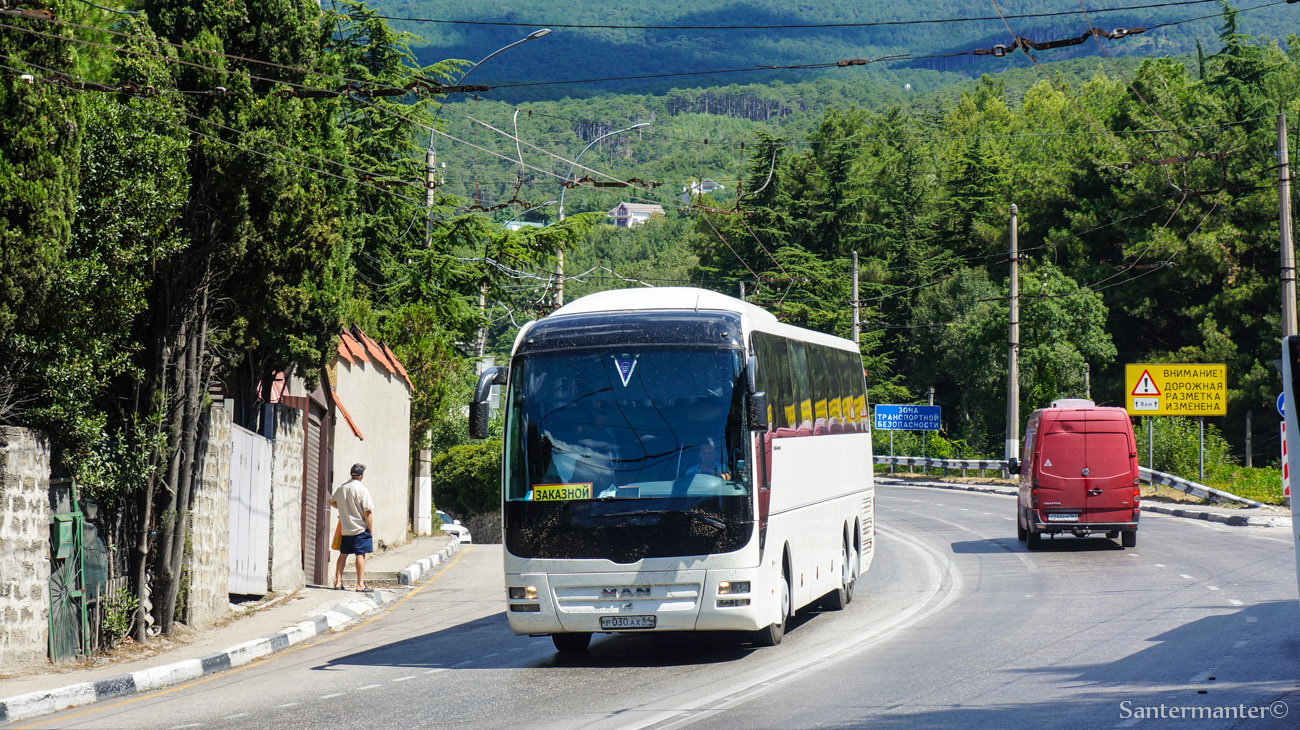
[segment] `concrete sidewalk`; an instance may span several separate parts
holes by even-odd
[[[1170,515],[1190,519],[1196,519],[1236,526],[1269,527],[1292,527],[1291,512],[1286,508],[1267,506],[1261,508],[1225,506],[1214,504],[1200,504],[1192,502],[1177,502],[1158,497],[1142,496],[1141,511]],[[887,476],[877,474],[876,479],[877,484],[908,486],[915,486],[999,494],[1013,496],[1017,495],[1017,487],[993,483],[961,483]]]
[[[120,646],[111,657],[97,657],[79,665],[47,665],[0,674],[0,724],[135,693],[155,690],[242,665],[317,636],[345,627],[392,602],[463,548],[454,538],[441,535],[414,539],[404,545],[368,556],[365,581],[371,590],[365,592],[341,591],[325,586],[309,586],[291,594],[268,596],[257,603],[239,605],[223,623],[207,631],[193,631],[181,626],[173,637],[157,639],[146,647]],[[355,585],[353,570],[345,570],[344,586]]]

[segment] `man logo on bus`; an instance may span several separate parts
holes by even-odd
[[[648,587],[637,587],[634,589],[626,587],[619,588],[606,588],[602,589],[601,594],[602,599],[616,599],[638,597],[651,597],[651,589]]]

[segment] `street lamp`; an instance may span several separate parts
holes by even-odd
[[[568,183],[583,154],[598,142],[615,135],[651,126],[649,122],[641,122],[625,128],[609,132],[594,139],[576,155],[570,168],[565,177],[565,185],[561,191],[559,202],[558,221],[564,221],[564,198]],[[562,306],[564,302],[563,296],[564,284],[564,254],[562,248],[557,248],[557,266],[556,271],[557,285],[555,302],[557,306]]]
[[[434,141],[436,122],[436,108],[435,117],[430,123],[430,133],[426,156],[426,183],[427,187],[426,200],[427,211],[426,218],[427,224],[426,239],[431,245],[432,225],[432,213],[436,158],[434,146]],[[550,28],[543,28],[534,31],[522,38],[504,46],[488,54],[465,70],[457,80],[455,85],[460,85],[469,74],[491,58],[509,49],[524,43],[551,34]],[[440,101],[438,109],[442,105]]]
[[[436,128],[436,112],[430,123],[430,132],[426,158],[426,245],[432,247],[434,190],[436,155],[433,142]],[[460,85],[469,74],[491,58],[509,49],[526,42],[551,34],[550,28],[543,28],[534,31],[522,38],[490,53],[464,71],[456,81],[456,85]],[[485,350],[486,327],[480,327],[476,347],[477,354],[481,360]],[[485,312],[487,288],[486,276],[481,283],[479,302],[481,312]],[[438,108],[442,105],[440,101]]]

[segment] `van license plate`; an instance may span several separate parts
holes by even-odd
[[[629,629],[653,629],[656,625],[656,615],[632,615],[628,616],[600,616],[600,627],[606,630]]]
[[[1047,514],[1047,522],[1078,522],[1079,515],[1074,513],[1058,513],[1056,514]]]

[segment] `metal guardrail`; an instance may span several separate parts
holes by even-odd
[[[1153,484],[1157,484],[1177,489],[1198,498],[1234,502],[1252,507],[1265,507],[1262,503],[1159,471],[1154,471],[1145,467],[1139,467],[1139,478]],[[989,460],[945,459],[922,457],[875,455],[873,459],[875,464],[899,466],[915,466],[944,469],[960,469],[965,477],[965,470],[1002,470],[1006,468],[1006,460]]]
[[[1145,467],[1139,467],[1139,473],[1140,477],[1151,483],[1171,487],[1200,498],[1235,502],[1252,507],[1265,507],[1262,503],[1242,497],[1162,472],[1154,471]]]
[[[979,460],[957,459],[945,459],[926,457],[875,455],[873,461],[877,464],[896,466],[915,466],[948,469],[960,469],[964,472],[969,469],[982,470],[996,470],[1000,471],[1006,468],[1006,460]]]

